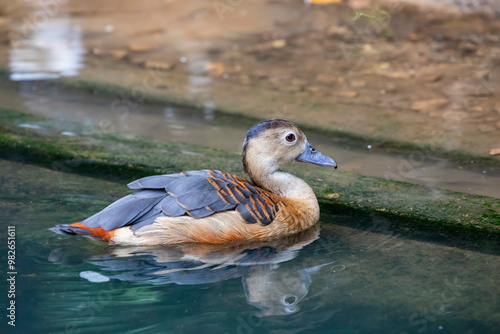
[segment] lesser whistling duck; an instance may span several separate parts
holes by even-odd
[[[280,166],[295,161],[311,163],[316,165],[337,168],[334,160],[322,154],[309,144],[303,132],[291,122],[281,119],[273,119],[257,123],[248,131],[244,141],[242,157],[244,169],[251,181],[231,174],[213,170],[190,171],[175,174],[148,176],[130,183],[128,187],[137,191],[116,201],[100,212],[79,223],[55,226],[52,230],[58,233],[78,234],[101,239],[115,244],[146,245],[172,244],[189,242],[210,243],[223,243],[228,241],[261,239],[297,232],[310,227],[319,220],[319,206],[313,190],[302,180],[288,173],[279,170]]]

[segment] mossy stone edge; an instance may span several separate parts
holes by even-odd
[[[75,137],[41,134],[37,130],[18,127],[20,123],[51,123],[49,119],[0,108],[0,158],[15,161],[33,164],[56,170],[122,182],[153,174],[168,173],[207,168],[224,170],[243,175],[240,159],[239,155],[186,143],[170,142],[157,143],[148,138],[125,138],[119,135],[101,134],[97,136],[87,129],[88,134]],[[500,233],[500,199],[443,190],[430,189],[423,186],[371,177],[357,175],[341,171],[333,173],[328,169],[292,167],[293,172],[308,182],[316,192],[323,213],[351,213],[368,215],[375,214],[397,222],[403,226],[418,226],[430,229],[453,231],[472,231],[498,240]]]

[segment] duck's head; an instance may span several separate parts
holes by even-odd
[[[305,135],[297,126],[288,121],[281,119],[272,119],[259,122],[252,127],[247,133],[243,146],[242,158],[245,171],[254,181],[262,176],[268,175],[279,169],[282,165],[295,161],[310,163],[321,166],[338,168],[336,162],[332,159],[322,154],[309,144]]]

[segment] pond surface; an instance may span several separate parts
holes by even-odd
[[[109,332],[134,333],[343,333],[500,333],[500,293],[498,289],[500,266],[498,239],[488,240],[457,234],[449,235],[439,230],[403,229],[397,223],[378,216],[336,215],[323,213],[319,224],[312,229],[290,237],[260,243],[222,246],[186,245],[177,247],[135,248],[114,246],[80,237],[57,235],[47,229],[57,224],[76,222],[92,214],[127,192],[123,184],[49,170],[31,165],[0,161],[0,179],[3,191],[0,195],[0,229],[6,233],[8,226],[16,226],[16,271],[16,331],[46,333],[96,333]],[[1,253],[6,253],[6,243],[1,243]]]

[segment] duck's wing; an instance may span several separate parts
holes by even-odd
[[[232,204],[236,205],[236,209],[247,223],[260,223],[265,225],[269,224],[273,221],[283,202],[281,197],[273,193],[259,187],[253,185],[248,180],[228,173],[224,173],[217,171],[210,171],[210,177],[208,177],[209,182],[217,189],[217,195],[221,198],[224,203]]]
[[[231,174],[213,170],[203,170],[201,171],[193,171],[176,174],[149,176],[132,182],[127,186],[138,191],[116,201],[100,212],[88,218],[80,223],[89,228],[100,228],[109,231],[125,226],[130,226],[132,230],[136,230],[146,225],[152,224],[159,217],[172,217],[188,215],[194,218],[202,218],[221,211],[236,210],[247,223],[261,223],[266,225],[272,222],[280,206],[281,198],[277,195],[258,187],[254,186],[247,180]]]

